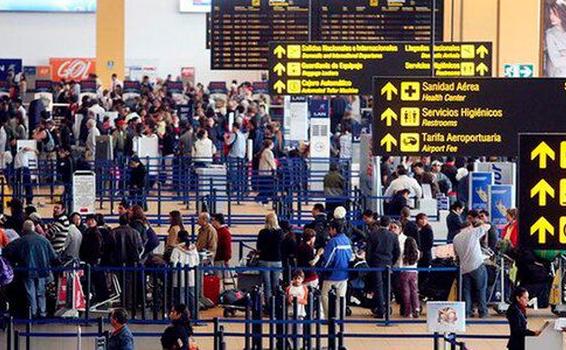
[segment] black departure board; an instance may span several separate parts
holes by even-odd
[[[365,42],[404,41],[430,41],[434,31],[436,41],[443,41],[443,0],[216,0],[212,0],[211,25],[211,69],[268,70],[269,42],[278,42],[291,41],[300,42],[317,41],[322,42],[345,41]],[[431,18],[435,12],[435,21]]]
[[[309,41],[309,0],[212,0],[212,22],[211,65],[212,69],[265,70],[268,65],[269,41],[297,40],[302,41]]]
[[[430,41],[432,34],[432,7],[435,6],[435,40],[440,42],[443,38],[443,0],[332,0],[313,0],[316,4],[312,8],[319,13],[313,12],[311,40],[328,42],[333,41],[354,41],[358,42],[379,41]]]

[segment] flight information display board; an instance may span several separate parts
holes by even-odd
[[[430,41],[432,34],[432,0],[408,0],[404,1],[392,0],[314,0],[317,4],[313,13],[312,39],[326,42],[331,41],[354,41],[358,42],[379,41]],[[443,1],[437,0],[435,6],[436,19],[435,28],[435,39],[440,42],[443,38]]]
[[[309,0],[214,0],[212,6],[212,21],[211,64],[212,69],[265,70],[268,65],[268,58],[269,42],[286,40],[305,41],[309,40]]]
[[[320,41],[324,42],[341,41],[369,42],[400,41],[430,41],[433,33],[432,7],[435,6],[434,38],[440,42],[443,37],[443,1],[439,0],[309,0],[212,0],[211,25],[211,69],[268,70],[269,42],[293,41],[297,42]]]

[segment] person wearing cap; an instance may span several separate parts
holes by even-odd
[[[439,187],[440,192],[445,194],[446,195],[452,191],[452,183],[448,177],[441,171],[443,163],[438,160],[436,160],[432,162],[431,168],[431,172],[435,177]]]

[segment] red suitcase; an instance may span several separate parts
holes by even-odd
[[[215,275],[205,275],[203,278],[203,296],[209,299],[216,305],[217,305],[219,301],[220,291],[220,278]]]

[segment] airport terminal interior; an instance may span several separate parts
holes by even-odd
[[[566,0],[0,0],[0,341],[0,349],[173,350],[441,350],[556,350],[566,345]]]

